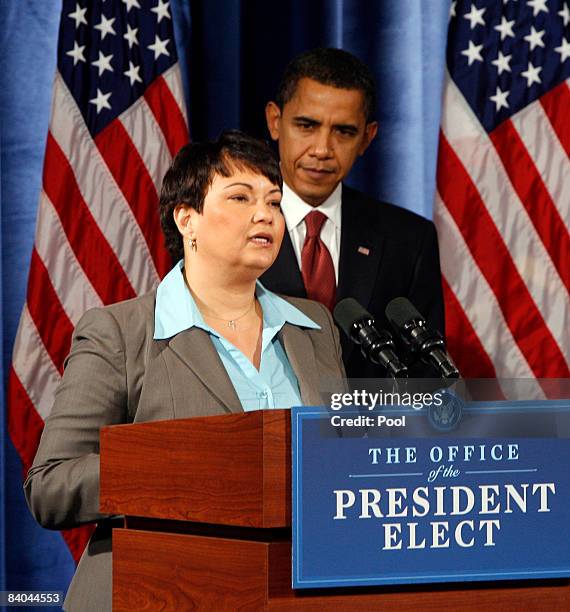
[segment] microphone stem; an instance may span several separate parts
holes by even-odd
[[[434,348],[426,355],[426,359],[430,364],[435,366],[440,371],[442,378],[459,378],[460,374],[458,370],[450,360],[446,353],[440,349]]]

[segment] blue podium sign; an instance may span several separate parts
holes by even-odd
[[[293,588],[306,588],[438,582],[570,577],[570,441],[567,431],[559,432],[560,412],[568,420],[568,402],[552,405],[545,401],[537,412],[536,401],[531,408],[512,403],[501,406],[465,406],[461,426],[453,431],[437,432],[425,414],[408,409],[391,408],[371,413],[354,409],[335,412],[325,408],[293,408],[292,413],[293,482]],[[542,427],[532,427],[532,418],[540,421]],[[550,409],[550,423],[543,415]]]

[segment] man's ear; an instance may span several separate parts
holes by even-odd
[[[366,150],[376,135],[378,130],[378,122],[374,121],[373,122],[367,123],[365,127],[363,140],[359,154],[362,155]]]
[[[281,117],[281,111],[276,103],[272,101],[267,103],[265,109],[265,113],[267,126],[272,139],[276,142],[279,138]]]
[[[179,204],[174,208],[173,217],[179,232],[183,237],[187,239],[195,236],[196,230],[196,217],[198,214],[195,209],[185,204]]]

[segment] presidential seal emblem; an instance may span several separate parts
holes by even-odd
[[[439,405],[433,405],[428,406],[428,420],[434,429],[444,432],[453,431],[458,425],[462,417],[464,404],[461,398],[447,388],[439,392],[443,402]]]

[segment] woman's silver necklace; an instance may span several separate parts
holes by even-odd
[[[237,322],[245,317],[252,310],[256,303],[255,298],[252,303],[244,313],[237,317],[231,319],[227,319],[219,316],[208,314],[205,316],[216,319],[226,322],[228,326],[235,332],[237,328]]]

